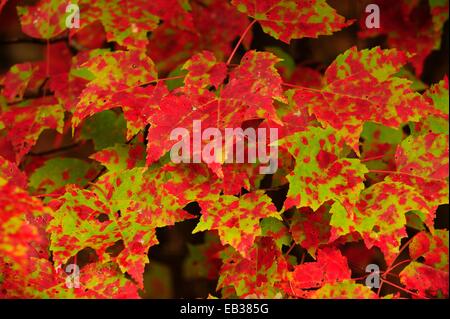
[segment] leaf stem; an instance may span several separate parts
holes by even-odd
[[[415,235],[408,239],[407,241],[400,249],[396,256],[392,262],[387,268],[383,275],[386,276],[392,270],[398,265],[392,266],[399,257],[401,254],[409,245],[412,241],[415,236]],[[377,294],[379,297],[380,295],[383,284],[384,281],[382,280],[378,289]]]
[[[406,260],[404,260],[388,268],[384,273],[385,277],[387,275],[393,270],[399,266],[405,263],[411,262],[413,260],[408,259]]]
[[[360,162],[366,162],[380,159],[384,158],[385,155],[383,155],[385,154],[381,155],[370,157],[365,158],[360,160]]]
[[[285,256],[289,255],[289,254],[293,249],[296,245],[295,240],[294,243],[293,243],[285,254]]]
[[[423,299],[429,299],[427,297],[414,292],[406,289],[391,282],[384,279],[381,279],[381,283],[385,283],[394,287],[409,294],[417,296]],[[380,283],[380,287],[381,289],[381,285]]]
[[[226,63],[228,65],[230,64],[239,47],[247,34],[251,29],[256,22],[258,20],[253,20],[247,27],[244,31],[235,47],[234,48]]]
[[[311,88],[302,86],[289,83],[283,82],[282,85],[283,86],[295,88],[299,89],[303,89],[312,91],[322,93],[322,91],[318,89]]]

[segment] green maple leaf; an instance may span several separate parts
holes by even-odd
[[[45,246],[45,238],[40,226],[35,221],[39,219],[44,219],[51,213],[51,209],[43,205],[38,199],[31,197],[23,190],[18,187],[13,183],[9,182],[0,175],[0,263],[8,262],[12,262],[18,273],[24,274],[26,268],[29,263],[29,258],[40,245]]]
[[[401,129],[395,129],[384,125],[371,122],[365,122],[361,137],[361,141],[360,145],[361,151],[361,159],[369,170],[386,171],[390,171],[395,170],[396,165],[395,162],[395,153],[398,146],[404,138],[404,134]],[[369,181],[374,182],[380,182],[385,178],[386,174],[375,172],[370,172],[367,176]]]
[[[449,258],[448,254],[449,238],[449,234],[448,230],[436,229],[432,234],[421,232],[415,235],[409,246],[409,251],[411,259],[416,260],[420,257],[424,257],[424,264],[428,265],[447,272],[449,271]]]
[[[11,67],[4,79],[5,86],[2,93],[8,102],[19,101],[23,99],[23,96],[33,75],[38,69],[36,65],[34,65],[30,62],[24,62],[26,63],[17,64]]]
[[[111,147],[104,148],[90,156],[90,157],[106,167],[110,171],[120,171],[137,167],[143,167],[145,164],[144,156],[145,152],[145,144],[138,142],[134,144],[116,144]]]
[[[424,94],[425,97],[428,101],[433,107],[430,115],[422,122],[412,124],[413,135],[419,135],[431,132],[438,134],[444,134],[448,135],[449,129],[448,121],[449,105],[448,78],[446,75],[443,80],[438,83],[431,86]]]
[[[260,23],[264,31],[275,38],[287,43],[292,39],[296,39],[306,37],[312,37],[316,38],[320,35],[329,35],[351,24],[352,22],[345,22],[345,18],[337,14],[335,10],[327,4],[325,0],[304,1],[288,0],[264,0],[260,1],[242,0],[232,0],[232,4],[241,12],[245,13],[252,17]]]
[[[106,110],[96,114],[86,119],[82,126],[80,134],[80,139],[93,141],[95,149],[100,150],[113,146],[117,143],[126,143],[126,126],[127,124],[124,118],[123,114],[118,114],[111,110]]]
[[[138,298],[138,288],[132,281],[125,277],[114,263],[106,263],[104,264],[96,262],[88,264],[80,269],[78,281],[79,287],[71,287],[67,285],[67,276],[61,269],[56,270],[51,262],[47,259],[31,257],[30,262],[23,273],[5,268],[4,273],[8,284],[5,288],[7,287],[6,298],[13,298],[42,299],[72,299],[81,298],[104,299],[116,298],[120,299],[125,298]]]
[[[368,287],[364,285],[355,283],[351,280],[347,280],[337,283],[330,283],[325,285],[313,293],[309,298],[316,299],[377,299],[377,295]]]
[[[268,217],[270,218],[265,218],[261,220],[260,226],[262,231],[262,236],[267,237],[272,237],[277,247],[281,250],[283,245],[288,247],[291,243],[292,238],[289,233],[287,226],[280,220],[274,217]]]
[[[80,159],[72,158],[54,158],[46,161],[44,165],[35,170],[31,175],[29,181],[29,186],[34,193],[49,194],[63,187],[68,184],[76,184],[84,187],[98,172],[98,167]]]
[[[35,6],[17,6],[17,12],[20,18],[20,22],[24,33],[32,37],[37,38],[50,39],[62,33],[66,30],[65,20],[68,15],[66,12],[66,7],[72,2],[68,0],[40,0]]]
[[[434,297],[448,297],[449,259],[448,252],[449,238],[449,234],[448,230],[436,230],[431,234],[425,232],[421,232],[415,235],[409,246],[409,250],[410,256],[413,261],[400,272],[400,281],[410,289],[416,290],[421,295],[431,295]],[[421,256],[423,259],[423,264],[417,261]]]
[[[16,154],[16,161],[19,162],[23,157],[34,145],[37,141],[41,133],[46,129],[55,129],[57,132],[62,133],[64,122],[64,110],[54,97],[49,96],[30,100],[25,100],[14,106],[9,106],[4,112],[0,113],[0,121],[6,130],[6,138],[11,143]]]
[[[427,133],[429,134],[417,136],[410,136],[403,141],[397,148],[395,157],[396,167],[396,173],[390,174],[386,179],[386,181],[402,182],[415,188],[423,197],[427,199],[430,205],[439,205],[448,203],[448,183],[449,161],[448,136],[442,134]]]
[[[413,290],[416,290],[421,297],[425,298],[429,295],[440,298],[448,298],[449,294],[449,273],[418,262],[412,262],[403,269],[399,275],[401,283]]]
[[[408,55],[394,49],[388,50],[382,50],[378,47],[359,51],[354,47],[338,56],[325,72],[324,81],[324,87],[320,90],[306,88],[296,90],[296,102],[307,106],[310,113],[315,115],[320,123],[325,127],[332,127],[336,129],[354,151],[359,155],[359,139],[365,122],[371,121],[395,128],[399,128],[404,124],[410,121],[417,122],[432,112],[432,108],[422,96],[410,88],[411,81],[394,76],[407,61]]]
[[[367,168],[357,159],[341,158],[344,144],[344,138],[330,127],[325,129],[311,126],[304,131],[296,133],[281,140],[280,144],[288,149],[289,153],[294,157],[296,163],[294,169],[287,177],[290,184],[288,193],[284,206],[287,209],[293,206],[302,207],[308,206],[316,211],[322,204],[331,199],[351,203],[355,203],[359,197],[359,193],[364,189],[364,174],[367,173]]]
[[[157,74],[155,66],[152,60],[139,51],[117,51],[95,56],[80,66],[96,76],[90,81],[82,92],[77,103],[72,122],[73,127],[78,126],[84,118],[91,116],[96,113],[119,106],[122,107],[127,124],[128,129],[127,138],[132,137],[138,131],[144,128],[147,114],[164,95],[168,93],[167,89],[162,85],[142,87],[141,86],[157,79]]]
[[[261,218],[273,217],[282,220],[270,198],[261,191],[256,192],[246,194],[239,198],[234,196],[224,195],[225,196],[212,195],[198,201],[202,209],[202,216],[193,233],[201,231],[217,229],[219,233],[220,238],[223,245],[229,244],[245,257],[249,258],[249,249],[251,248],[256,237],[261,235],[261,228],[259,223]]]
[[[273,298],[282,296],[282,290],[277,286],[287,279],[287,269],[288,265],[282,254],[271,237],[259,237],[253,246],[249,248],[246,258],[232,249],[222,252],[223,265],[222,265],[218,282],[217,289],[222,289],[222,294],[225,299],[229,293],[231,298],[234,294],[241,298]]]
[[[368,249],[375,245],[379,247],[383,253],[386,261],[389,265],[394,259],[399,249],[401,239],[407,236],[405,225],[407,223],[405,214],[410,211],[415,210],[422,212],[419,217],[430,227],[433,227],[434,213],[433,207],[430,207],[428,201],[419,194],[414,188],[399,182],[382,182],[373,185],[362,192],[360,199],[355,205],[349,206],[345,206],[338,202],[334,203],[330,211],[332,215],[330,223],[332,227],[332,238],[333,240],[340,236],[354,232],[358,232],[364,240]]]
[[[56,265],[61,265],[83,248],[90,247],[96,251],[101,261],[115,260],[123,271],[127,271],[141,286],[144,266],[148,261],[147,252],[149,247],[158,244],[155,232],[155,228],[168,226],[192,216],[183,211],[176,197],[168,193],[161,193],[162,184],[165,180],[165,174],[161,174],[159,170],[149,171],[144,175],[144,168],[137,168],[130,170],[107,173],[101,177],[91,190],[82,190],[72,186],[68,188],[66,193],[61,199],[62,203],[49,225],[48,230],[51,234],[51,247]],[[112,257],[107,253],[107,249],[113,246],[120,241],[124,247],[117,256]]]

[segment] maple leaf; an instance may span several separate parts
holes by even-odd
[[[103,175],[95,185],[94,190],[82,190],[70,185],[61,200],[63,201],[50,224],[48,230],[51,234],[51,249],[53,253],[55,264],[61,265],[83,248],[88,247],[95,249],[101,261],[107,261],[111,259],[106,250],[121,240],[124,246],[123,250],[113,259],[141,285],[144,266],[148,261],[147,252],[150,247],[159,243],[154,228],[172,225],[176,222],[193,217],[180,209],[176,198],[167,193],[156,196],[162,191],[157,191],[164,179],[164,175],[156,171],[144,175],[141,167],[133,170],[114,172]]]
[[[438,134],[444,134],[448,135],[449,129],[448,124],[449,102],[448,82],[448,78],[446,75],[443,80],[431,86],[424,94],[424,96],[428,101],[434,107],[432,113],[423,121],[419,123],[415,123],[413,129],[413,135],[422,134],[432,132]]]
[[[289,43],[291,39],[296,39],[306,37],[311,37],[316,38],[320,35],[329,35],[349,25],[352,21],[346,22],[344,17],[338,15],[334,9],[327,4],[325,0],[303,1],[305,0],[266,0],[257,2],[248,0],[232,0],[232,4],[241,12],[246,13],[260,23],[263,31],[284,42]]]
[[[193,22],[196,33],[200,35],[198,43],[199,49],[207,49],[211,51],[217,56],[219,60],[223,60],[231,54],[232,48],[231,43],[243,33],[248,23],[248,19],[246,15],[239,12],[227,1],[215,0],[200,0],[192,3],[192,14]],[[252,38],[248,34],[243,44],[248,48],[250,45]]]
[[[225,63],[218,63],[213,53],[209,51],[204,51],[195,55],[183,65],[182,69],[187,70],[188,71],[184,79],[184,86],[183,90],[186,94],[200,97],[212,86],[217,89],[225,79],[227,75],[227,68]]]
[[[253,184],[254,179],[257,179],[257,174],[259,174],[258,165],[256,164],[252,165],[251,163],[224,163],[220,167],[222,174],[219,178],[215,183],[213,187],[216,187],[222,190],[225,195],[233,195],[240,194],[243,188],[247,190],[250,190]]]
[[[20,20],[23,32],[32,37],[37,38],[50,39],[64,32],[66,29],[65,21],[67,15],[66,8],[71,1],[65,0],[40,0],[35,6],[18,6],[17,10]]]
[[[282,87],[282,80],[274,65],[281,60],[274,55],[267,52],[257,52],[252,50],[247,52],[243,57],[239,66],[230,73],[228,85],[221,92],[221,99],[228,100],[227,107],[243,107],[240,105],[245,105],[249,107],[245,114],[249,118],[262,118],[279,122],[273,104],[273,100],[277,100],[281,102],[286,102]]]
[[[161,167],[160,174],[164,176],[164,182],[163,189],[178,200],[178,204],[182,206],[201,198],[207,197],[210,195],[217,195],[221,193],[221,188],[217,187],[216,181],[212,172],[208,169],[207,165],[202,163],[196,164],[183,164],[167,163]]]
[[[268,217],[270,218],[265,218],[261,220],[260,225],[263,237],[271,237],[274,241],[277,247],[281,250],[283,245],[288,247],[290,244],[292,239],[286,226],[282,221],[278,219],[273,217]]]
[[[46,288],[55,285],[56,281],[55,271],[51,262],[43,258],[28,257],[27,263],[22,265],[10,263],[5,263],[0,259],[0,273],[2,277],[0,281],[0,298],[47,298],[51,297],[45,291]]]
[[[222,289],[222,295],[226,287],[230,287],[237,296],[243,298],[272,298],[280,294],[281,289],[276,286],[287,279],[287,268],[288,264],[274,242],[270,237],[260,237],[248,251],[249,258],[244,258],[240,253],[231,250],[222,254],[223,264],[220,270],[220,275],[216,289]]]
[[[434,297],[448,297],[449,258],[448,253],[448,230],[435,230],[432,234],[421,232],[416,234],[409,245],[409,250],[410,256],[413,261],[400,272],[400,281],[408,287],[406,288],[416,290],[422,296],[430,295]],[[424,262],[420,264],[417,260],[422,257]]]
[[[196,281],[217,281],[220,298],[401,298],[406,293],[413,298],[448,298],[448,233],[442,215],[448,202],[448,76],[428,87],[432,72],[422,81],[425,59],[441,45],[441,36],[448,17],[448,0],[373,1],[381,7],[381,27],[370,29],[362,23],[359,34],[362,50],[353,47],[342,53],[325,54],[311,41],[301,53],[296,46],[267,47],[264,33],[285,44],[294,39],[315,38],[342,30],[351,24],[324,0],[135,0],[38,0],[29,5],[17,5],[17,16],[2,12],[7,0],[0,0],[1,25],[7,28],[18,21],[25,39],[5,39],[6,43],[31,42],[44,44],[40,60],[23,59],[8,66],[0,77],[0,298],[137,298],[172,297],[180,293],[172,289],[174,277],[168,266],[154,262],[148,249],[159,244],[159,230],[178,236],[196,224],[186,249],[188,254],[178,261],[183,278]],[[391,282],[392,295],[359,284],[362,269],[375,259],[385,259],[388,271],[399,270],[397,282]],[[248,129],[272,133],[265,139],[266,154],[281,145],[276,157],[277,172],[263,175],[264,160],[240,162],[238,145],[249,151],[255,140]],[[67,27],[68,4],[80,7],[80,28]],[[80,288],[67,287],[68,267],[80,266]],[[182,146],[195,151],[176,164],[172,153]],[[374,36],[388,49],[372,48],[365,38]],[[202,138],[207,128],[217,128],[220,137]],[[223,146],[212,158],[211,138]],[[161,253],[176,253],[168,243],[162,242]],[[226,129],[233,129],[233,141],[227,144]],[[400,243],[412,234],[416,235],[400,249]],[[409,251],[408,261],[400,256],[406,247]],[[174,141],[174,129],[185,129]],[[339,55],[325,70],[327,59]],[[167,228],[185,220],[184,226]],[[190,294],[208,294],[194,289]],[[278,131],[273,142],[272,130]]]
[[[216,0],[200,0],[189,3],[191,8],[192,22],[193,26],[180,25],[168,20],[164,20],[162,24],[151,35],[147,48],[148,54],[156,63],[158,70],[163,73],[171,71],[194,55],[204,50],[210,50],[221,61],[231,53],[232,49],[231,45],[233,41],[242,34],[246,27],[248,21],[247,16],[237,11],[228,1]],[[243,43],[249,47],[252,38],[248,35]],[[186,19],[183,21],[191,21]]]
[[[39,226],[36,222],[38,218],[43,218],[50,214],[51,210],[43,205],[40,201],[29,196],[26,192],[10,182],[8,182],[0,176],[0,262],[11,262],[18,268],[17,271],[23,274],[31,256],[36,255],[35,249],[39,249],[39,246],[45,244],[45,238]]]
[[[147,156],[147,166],[159,160],[161,156],[168,152],[177,141],[171,140],[170,135],[175,128],[182,128],[193,131],[193,120],[202,120],[202,126],[209,127],[214,127],[216,123],[217,108],[213,100],[198,107],[185,95],[176,95],[170,94],[162,99],[157,109],[148,119],[150,126],[148,133]]]
[[[426,3],[418,1],[397,1],[393,3],[387,0],[378,0],[370,2],[379,6],[380,10],[383,14],[379,28],[367,28],[365,25],[365,14],[360,21],[361,30],[358,35],[363,38],[372,37],[382,35],[387,36],[387,42],[390,47],[399,49],[412,54],[410,59],[417,75],[421,77],[423,70],[423,65],[425,60],[434,49],[439,49],[441,42],[441,38],[443,26],[448,17],[448,0],[439,1],[429,0],[429,6],[431,10],[427,10]]]
[[[316,252],[320,245],[328,244],[331,236],[331,229],[330,222],[331,216],[329,213],[330,206],[324,203],[316,212],[309,208],[302,208],[295,212],[290,222],[290,227],[289,229],[295,242],[307,250],[310,255],[315,256]]]
[[[94,299],[106,299],[115,298],[119,299],[128,298],[139,298],[138,291],[138,287],[128,279],[119,271],[117,266],[111,263],[106,264],[96,263],[91,263],[80,269],[80,275],[78,281],[79,287],[68,288],[66,280],[69,279],[64,272],[55,270],[52,263],[45,259],[32,257],[24,273],[20,274],[16,270],[0,264],[0,269],[5,276],[5,282],[0,285],[3,292],[0,292],[0,297],[13,298],[21,298],[44,299],[54,298],[63,299],[85,298]]]
[[[351,280],[347,280],[342,282],[337,283],[333,283],[327,284],[320,288],[310,295],[310,298],[315,299],[378,299],[377,294],[373,292],[370,288],[364,285],[355,283]]]
[[[71,41],[71,45],[79,50],[92,49],[100,48],[107,42],[105,29],[99,20],[93,22],[86,25],[80,25],[80,29],[71,29],[69,32],[70,39]]]
[[[340,236],[356,231],[362,236],[366,245],[369,249],[374,245],[380,248],[384,255],[386,261],[389,265],[394,259],[399,250],[401,239],[407,236],[405,227],[406,223],[406,219],[405,214],[409,211],[421,211],[420,218],[429,227],[433,228],[434,212],[433,207],[430,207],[427,200],[420,195],[414,188],[399,182],[385,182],[375,184],[362,191],[359,201],[353,206],[344,206],[338,202],[334,203],[330,211],[332,215],[330,223],[332,227],[332,241]]]
[[[281,124],[272,121],[267,124],[272,127],[276,127],[278,130],[278,134],[280,139],[298,132],[307,130],[309,126],[318,126],[320,125],[315,118],[315,116],[309,114],[307,107],[300,103],[297,103],[296,99],[295,90],[288,90],[284,92],[287,99],[286,103],[275,102],[275,106],[277,115],[280,120],[281,120]]]
[[[194,233],[201,231],[217,229],[223,245],[229,244],[246,258],[250,257],[249,252],[256,237],[261,235],[260,220],[262,218],[272,217],[282,220],[275,207],[268,196],[260,191],[256,192],[246,194],[239,198],[238,197],[226,195],[222,196],[210,196],[204,199],[199,199],[198,202],[202,209],[202,215],[199,222],[193,232]]]
[[[380,171],[393,171],[396,169],[395,158],[397,147],[401,142],[404,137],[402,130],[396,129],[372,122],[365,122],[360,139],[361,159],[369,170],[374,170],[378,172],[370,172],[367,174],[367,178],[371,183],[380,182],[385,178],[387,173],[380,173]]]
[[[224,64],[215,60],[211,53],[203,52],[187,62],[185,66],[188,70],[186,77],[187,85],[185,94],[179,94],[173,93],[163,97],[157,109],[148,117],[148,122],[151,126],[148,133],[147,156],[147,165],[156,161],[167,152],[179,141],[170,140],[170,136],[174,128],[183,128],[189,131],[193,131],[193,121],[198,120],[203,128],[216,127],[222,131],[226,128],[239,128],[245,120],[260,118],[276,119],[276,113],[273,104],[273,99],[284,100],[283,91],[281,87],[281,78],[273,65],[279,60],[270,53],[250,51],[243,57],[240,65],[229,74],[229,82],[217,96],[204,88],[211,86],[219,86],[220,82],[224,77]],[[190,141],[193,136],[202,132],[193,132],[192,136],[185,138]],[[183,144],[187,143],[183,138]]]
[[[408,121],[417,122],[422,118],[427,116],[430,111],[431,107],[422,96],[411,89],[409,80],[394,76],[407,61],[407,55],[396,50],[382,50],[378,47],[359,51],[354,46],[337,57],[335,61],[327,68],[324,78],[324,87],[320,90],[306,88],[296,90],[296,103],[307,105],[310,113],[315,115],[318,121],[325,127],[333,127],[344,137],[347,143],[359,155],[358,142],[365,122],[370,121],[382,124],[390,127],[397,128]]]
[[[55,96],[65,109],[74,114],[75,108],[79,101],[81,93],[89,82],[94,79],[94,75],[87,70],[82,68],[82,65],[94,57],[95,57],[111,51],[107,49],[95,49],[93,50],[83,51],[72,57],[68,62],[68,68],[55,70],[54,74],[50,74],[49,87],[54,93]],[[53,65],[53,62],[45,62],[45,67]],[[50,54],[54,46],[50,45]],[[57,60],[61,60],[60,56]]]
[[[168,23],[164,23],[160,26],[151,34],[149,42],[147,46],[147,55],[154,61],[156,61],[157,70],[162,73],[171,71],[175,68],[189,59],[193,54],[197,53],[197,49],[199,41],[199,34],[191,30],[181,29]]]
[[[117,51],[94,57],[83,64],[82,68],[96,75],[94,79],[90,81],[80,95],[80,99],[76,107],[72,121],[73,127],[77,127],[83,119],[96,113],[118,106],[122,107],[124,115],[128,122],[128,137],[133,136],[137,131],[145,126],[145,121],[149,111],[155,103],[159,102],[160,97],[168,93],[163,86],[150,86],[143,88],[142,85],[147,84],[157,79],[157,74],[153,61],[138,51]]]
[[[46,161],[43,166],[39,167],[30,175],[29,182],[29,186],[33,191],[34,194],[49,194],[61,189],[68,184],[76,184],[80,186],[85,186],[91,179],[95,177],[99,170],[95,165],[92,165],[82,160],[74,158],[54,158]]]
[[[420,257],[424,257],[424,264],[425,264],[444,271],[449,272],[449,261],[448,250],[449,240],[448,242],[449,232],[445,230],[436,229],[433,234],[429,234],[425,232],[421,232],[415,235],[413,239],[409,245],[409,251],[411,259],[416,260]]]
[[[434,107],[439,110],[448,115],[448,106],[449,102],[448,89],[448,77],[446,76],[445,75],[444,79],[430,87],[430,88],[425,94],[428,98],[432,100],[433,102]]]
[[[70,72],[72,54],[67,43],[63,42],[56,42],[54,43],[49,43],[46,50],[45,58],[41,61],[32,62],[31,66],[33,70],[31,77],[28,82],[27,89],[30,93],[35,92],[47,91],[48,89],[52,90],[59,85],[59,82],[63,76]]]
[[[27,180],[27,176],[13,163],[4,158],[5,157],[0,156],[0,177],[9,182],[20,188],[24,189],[27,188],[28,181]]]
[[[449,11],[449,1],[447,0],[429,0],[429,2],[434,30],[437,31],[443,30],[442,29],[449,16],[448,9]]]
[[[398,146],[395,157],[397,169],[395,173],[388,176],[385,181],[401,182],[415,188],[429,203],[429,205],[438,205],[448,203],[448,188],[449,156],[448,137],[443,134],[429,133],[425,135],[415,136],[409,136]]]
[[[115,112],[112,110],[107,110],[95,114],[85,120],[82,125],[79,136],[79,139],[83,141],[88,140],[92,140],[95,150],[101,150],[119,143],[126,143],[127,127],[127,123],[124,117],[124,114]]]
[[[415,235],[409,246],[409,250],[410,256],[413,261],[400,272],[400,281],[410,289],[416,290],[422,296],[430,295],[434,297],[448,297],[449,293],[448,281],[449,275],[448,236],[448,230],[435,230],[432,234],[421,232]],[[417,261],[421,256],[423,259],[423,264]]]
[[[103,165],[111,172],[116,171],[120,171],[137,167],[143,167],[145,163],[144,159],[145,147],[142,143],[131,144],[116,144],[112,147],[105,148],[89,157],[97,161]]]
[[[331,128],[324,129],[310,126],[307,130],[289,136],[280,141],[280,144],[288,149],[289,153],[294,157],[296,162],[294,170],[287,177],[290,185],[286,200],[284,205],[285,209],[295,206],[301,207],[308,206],[316,211],[322,204],[331,199],[352,203],[356,202],[359,196],[359,192],[364,189],[364,175],[367,171],[364,165],[357,159],[339,158],[344,145],[344,139]]]
[[[121,273],[117,266],[112,264],[91,263],[80,269],[80,289],[74,289],[73,297],[80,298],[105,299],[115,298],[120,299],[134,299],[139,298],[138,287]]]
[[[17,64],[11,67],[4,79],[5,85],[2,93],[5,97],[8,102],[19,101],[23,99],[24,94],[29,82],[32,77],[34,72],[37,70],[37,66],[36,66],[29,62],[24,62],[26,63]]]
[[[42,132],[46,129],[54,129],[62,133],[64,113],[62,108],[53,97],[44,97],[36,99],[23,101],[16,105],[10,107],[5,111],[0,114],[0,121],[7,130],[6,138],[11,142],[14,149],[16,162],[19,162],[22,158],[34,145]]]
[[[159,23],[160,17],[156,15],[160,5],[164,5],[164,1],[150,2],[143,0],[135,0],[132,5],[123,0],[102,0],[93,2],[86,0],[79,0],[78,4],[83,15],[83,23],[82,28],[98,21],[102,23],[106,33],[106,37],[108,41],[114,41],[121,45],[130,49],[143,50],[147,43],[147,33],[156,29]],[[71,31],[73,35],[81,29],[75,29]],[[172,6],[176,5],[178,1],[171,1]]]
[[[285,288],[287,293],[293,294],[297,296],[304,296],[305,292],[304,289],[319,288],[326,284],[340,282],[351,278],[351,271],[348,267],[347,260],[337,249],[325,248],[317,250],[317,261],[302,264],[295,266],[294,271],[289,274],[289,284],[287,288]]]
[[[424,297],[428,294],[434,297],[448,298],[449,294],[449,273],[418,262],[412,262],[404,268],[399,275],[401,282],[411,289],[417,290],[420,296]]]
[[[51,242],[50,249],[53,253],[53,258],[57,268],[64,264],[70,257],[75,255],[86,246],[99,251],[100,261],[104,260],[102,253],[116,241],[120,240],[119,226],[114,221],[112,213],[105,203],[102,202],[97,194],[89,190],[84,190],[72,185],[66,186],[66,193],[58,200],[62,202],[59,208],[55,213],[47,229],[51,236]],[[103,214],[109,218],[105,221],[99,217]]]

